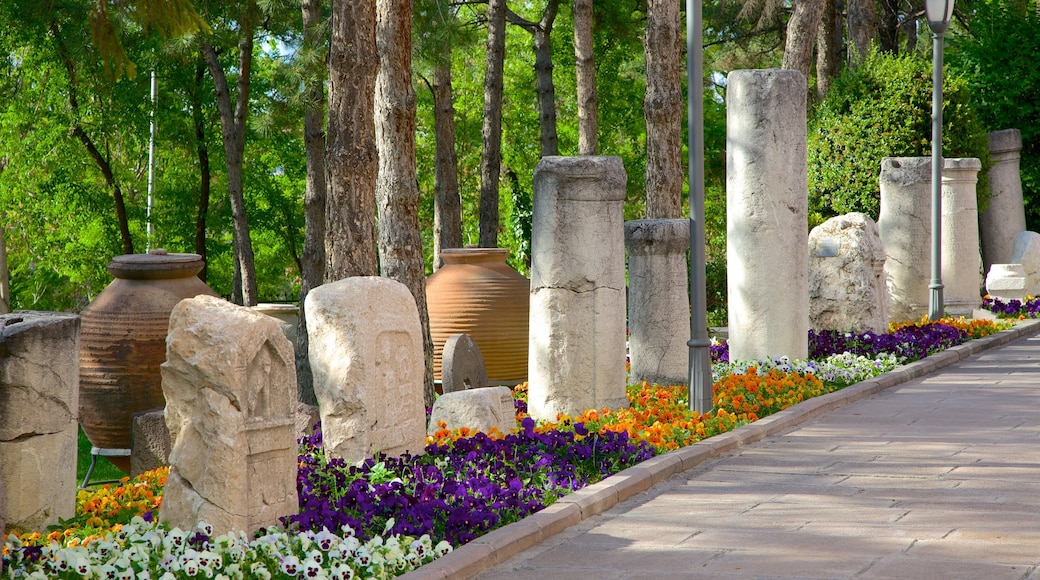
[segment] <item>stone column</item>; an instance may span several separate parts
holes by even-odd
[[[727,104],[727,239],[729,318],[729,346],[731,360],[747,360],[782,355],[804,359],[808,352],[808,269],[806,123],[806,80],[800,72],[785,70],[746,70],[730,72],[728,79]]]
[[[882,160],[880,175],[880,212],[877,224],[886,255],[884,269],[889,295],[888,315],[891,322],[915,321],[929,314],[929,304],[931,272],[931,157],[889,157]]]
[[[79,387],[79,339],[80,319],[78,315],[48,312],[20,311],[0,316],[0,478],[7,490],[6,526],[26,530],[42,531],[52,524],[75,515]]]
[[[979,222],[984,268],[987,273],[993,264],[1010,263],[1012,255],[1014,237],[1026,228],[1022,186],[1020,172],[1020,163],[1022,144],[1021,132],[1017,129],[1009,129],[989,133],[989,150],[993,166],[988,170],[990,193],[988,208],[981,212]]]
[[[625,222],[625,243],[629,258],[629,284],[628,295],[629,323],[630,383],[645,381],[666,385],[687,384],[689,365],[690,308],[687,253],[690,247],[689,219],[650,219]]]
[[[976,158],[945,158],[942,179],[942,232],[941,241],[942,275],[944,287],[943,301],[946,313],[956,316],[971,316],[972,311],[980,305],[984,283],[980,250],[976,186],[978,173],[981,168],[981,161]]]
[[[625,283],[623,207],[627,178],[620,158],[601,156],[562,157],[552,156],[543,158],[534,171],[534,188],[529,346],[529,413],[536,418],[554,420],[558,413],[579,414],[590,408],[627,408],[625,364]]]

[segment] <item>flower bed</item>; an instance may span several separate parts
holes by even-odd
[[[894,326],[889,334],[813,332],[810,336],[811,361],[794,361],[784,358],[729,363],[725,342],[713,346],[714,410],[704,415],[687,409],[687,387],[642,383],[628,387],[629,408],[588,410],[576,417],[561,415],[553,422],[537,422],[526,416],[526,384],[514,388],[519,428],[512,434],[440,430],[429,438],[425,455],[371,459],[355,466],[324,456],[320,433],[301,441],[299,478],[300,513],[285,519],[285,529],[268,529],[249,540],[240,534],[216,537],[204,526],[194,531],[168,530],[153,521],[167,472],[164,468],[116,486],[78,493],[76,517],[48,533],[9,534],[3,548],[5,578],[85,577],[148,578],[224,577],[229,578],[285,578],[311,575],[331,578],[392,577],[430,560],[491,530],[534,513],[564,495],[653,456],[746,424],[812,397],[827,393],[954,345],[1007,328],[1012,323],[947,320]]]

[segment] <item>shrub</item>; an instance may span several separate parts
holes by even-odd
[[[826,217],[857,211],[868,214],[875,220],[879,218],[880,196],[878,181],[881,161],[883,157],[927,156],[931,154],[931,118],[932,88],[930,59],[922,54],[893,55],[872,51],[859,67],[846,70],[834,83],[826,98],[817,109],[810,124],[808,135],[808,165],[810,212],[818,212]],[[985,171],[989,168],[988,138],[973,109],[971,92],[964,77],[947,73],[944,77],[943,126],[943,155],[947,157],[978,157],[983,163],[978,189],[981,208],[986,200]]]

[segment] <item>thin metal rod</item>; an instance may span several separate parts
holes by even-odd
[[[941,181],[944,161],[942,155],[942,134],[943,68],[943,33],[933,33],[933,96],[932,119],[932,166],[931,189],[932,204],[931,223],[931,273],[929,305],[929,319],[936,320],[942,318],[944,312],[941,251],[942,204]]]
[[[151,218],[153,201],[153,190],[154,158],[156,129],[155,114],[157,95],[157,78],[154,68],[151,74],[151,84],[150,88],[151,92],[150,131],[148,165],[147,188],[146,229],[146,251],[150,250],[151,239],[152,235],[152,222]]]
[[[710,412],[713,406],[710,349],[711,343],[707,331],[706,308],[705,265],[704,190],[703,72],[703,39],[702,6],[700,0],[687,0],[687,77],[688,99],[688,169],[690,220],[689,280],[691,311],[691,337],[689,341],[689,409],[704,413]]]

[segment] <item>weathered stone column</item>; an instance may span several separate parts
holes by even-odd
[[[929,314],[929,306],[931,271],[931,157],[889,157],[882,160],[880,175],[880,212],[877,224],[886,255],[884,268],[889,294],[888,317],[891,322],[915,321]]]
[[[630,376],[631,383],[643,381],[665,385],[687,384],[688,380],[689,362],[690,309],[687,253],[690,247],[689,219],[648,219],[625,222],[625,243],[629,258],[629,285],[628,289]]]
[[[213,525],[216,535],[238,531],[251,534],[261,528],[277,524],[280,518],[299,512],[297,485],[298,450],[295,431],[296,387],[294,349],[275,319],[243,306],[239,306],[213,296],[204,295],[180,301],[171,311],[166,360],[161,366],[163,392],[166,402],[165,415],[173,445],[169,458],[170,468],[159,516],[171,526],[191,531],[201,520]]]
[[[1022,143],[1021,132],[1017,129],[1009,129],[989,133],[989,148],[992,164],[988,172],[991,193],[987,209],[980,213],[979,226],[982,245],[982,254],[985,273],[994,264],[1010,263],[1012,255],[1014,237],[1020,232],[1026,230],[1025,214],[1020,169]]]
[[[782,355],[804,359],[808,351],[808,271],[806,123],[806,80],[800,72],[785,70],[745,70],[731,72],[728,77],[727,104],[727,247],[729,314],[729,346],[731,360],[747,360]]]
[[[50,312],[20,311],[0,316],[0,477],[7,491],[6,525],[24,530],[42,531],[52,524],[75,515],[79,387],[79,339],[80,319],[78,315]]]
[[[534,188],[529,346],[529,411],[532,417],[554,420],[558,413],[579,414],[590,408],[627,408],[625,365],[625,282],[623,205],[625,196],[626,175],[620,158],[601,156],[564,157],[550,156],[542,159],[534,171]]]
[[[976,191],[977,175],[982,166],[978,158],[945,158],[942,178],[942,275],[944,287],[943,300],[946,312],[955,316],[971,316],[972,310],[980,306],[983,285],[982,260],[980,253],[978,208]]]

